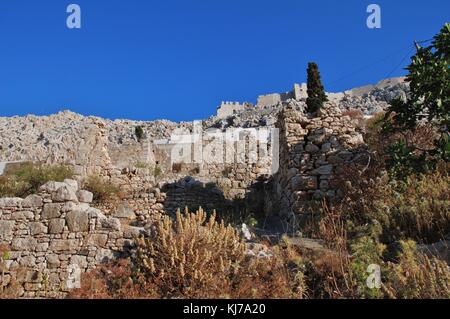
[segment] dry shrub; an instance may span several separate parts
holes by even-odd
[[[421,253],[417,252],[415,243],[411,241],[401,242],[402,251],[397,264],[389,263],[388,281],[383,288],[388,297],[398,299],[450,299],[450,269],[448,264],[444,261],[435,258],[431,258]]]
[[[373,202],[373,209],[369,212],[369,217],[376,219],[380,222],[383,228],[383,236],[385,241],[389,242],[401,239],[413,239],[420,242],[429,243],[439,241],[450,232],[450,176],[445,172],[438,172],[430,174],[409,177],[405,182],[393,183],[389,183],[378,189],[381,198]]]
[[[52,166],[29,163],[19,163],[7,169],[4,176],[0,176],[0,197],[25,197],[31,194],[34,194],[38,192],[39,187],[49,181],[53,181],[62,182],[64,179],[73,177],[74,173],[72,169],[63,165],[56,165]]]
[[[304,262],[299,251],[288,244],[284,244],[271,247],[272,258],[268,259],[254,259],[248,260],[248,264],[234,280],[233,288],[228,297],[239,299],[302,299],[307,297],[309,292],[306,285],[304,273]]]
[[[93,193],[94,200],[98,202],[102,202],[110,200],[115,198],[120,195],[119,188],[111,183],[112,182],[107,181],[101,177],[96,175],[91,175],[85,180],[83,187],[84,189]]]
[[[79,289],[72,290],[67,298],[78,299],[141,299],[145,298],[150,299],[158,297],[152,293],[152,289],[148,288],[145,280],[135,280],[133,272],[133,267],[130,259],[121,259],[114,263],[101,266],[90,272],[82,274],[81,283],[81,288]]]
[[[213,296],[220,296],[230,289],[231,279],[241,271],[245,258],[245,246],[235,229],[222,223],[216,223],[215,214],[208,218],[206,213],[201,208],[197,214],[186,213],[183,217],[178,210],[175,222],[167,216],[156,225],[153,236],[147,239],[138,240],[137,261],[138,271],[151,281],[155,283],[161,296],[192,298],[209,298]]]
[[[444,165],[434,173],[409,176],[405,181],[389,180],[387,174],[383,175],[382,166],[375,161],[365,168],[355,165],[351,165],[341,168],[337,175],[333,177],[333,185],[337,186],[341,195],[340,201],[334,204],[337,209],[342,211],[343,217],[355,225],[364,225],[375,220],[380,223],[383,230],[381,238],[383,242],[388,243],[403,239],[414,239],[415,241],[428,243],[439,241],[450,232],[450,177],[448,173],[448,168]]]
[[[183,165],[182,163],[173,163],[172,166],[172,172],[175,173],[180,173],[182,169]]]
[[[342,116],[347,116],[349,117],[357,123],[358,127],[364,127],[365,119],[364,120],[364,115],[361,110],[355,109],[348,109],[342,113]]]
[[[348,246],[347,232],[345,222],[341,211],[332,207],[331,209],[324,201],[322,207],[322,217],[317,226],[318,231],[317,236],[323,240],[325,244],[329,249],[313,256],[309,259],[307,276],[309,285],[313,295],[316,298],[358,298],[357,286],[352,268],[351,252]]]
[[[201,208],[195,215],[188,212],[183,216],[179,211],[175,221],[167,217],[156,223],[150,237],[137,239],[136,253],[131,261],[121,261],[119,265],[102,267],[82,277],[82,288],[72,293],[69,297],[76,298],[246,298],[303,298],[306,292],[298,256],[290,250],[277,247],[273,248],[273,257],[260,259],[246,255],[246,246],[235,229],[215,220],[215,215],[208,217]]]

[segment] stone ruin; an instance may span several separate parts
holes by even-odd
[[[18,282],[18,294],[24,298],[65,296],[70,289],[70,281],[74,271],[86,272],[102,263],[127,254],[132,246],[134,236],[146,233],[146,227],[163,214],[173,214],[178,208],[202,206],[210,210],[233,204],[233,200],[238,197],[260,203],[259,209],[267,209],[266,213],[286,219],[302,215],[302,205],[309,200],[336,196],[336,192],[330,181],[337,168],[347,163],[365,160],[364,141],[354,121],[349,116],[342,116],[342,111],[333,103],[328,103],[315,117],[305,114],[295,103],[285,103],[278,116],[277,125],[280,139],[279,156],[279,170],[271,175],[270,163],[240,163],[227,166],[219,164],[204,166],[198,176],[185,177],[187,172],[169,173],[158,178],[144,168],[122,169],[109,166],[102,173],[125,194],[119,203],[92,204],[92,193],[80,190],[76,181],[67,179],[64,183],[50,182],[41,187],[39,194],[29,196],[25,199],[15,198],[0,199],[0,244],[10,247],[11,252],[7,261],[3,283]],[[262,184],[266,186],[258,188]]]
[[[123,209],[110,216],[106,216],[102,211],[91,206],[93,197],[92,193],[78,189],[77,181],[67,180],[63,183],[50,182],[42,186],[38,195],[31,195],[24,199],[18,198],[8,198],[0,199],[0,243],[9,247],[9,256],[2,268],[2,284],[6,286],[12,283],[13,295],[24,298],[54,298],[63,297],[72,289],[78,287],[80,274],[93,269],[98,265],[127,254],[127,247],[131,246],[134,237],[146,232],[144,227],[131,226],[130,222],[134,219],[134,214]]]
[[[239,163],[197,165],[193,163],[181,163],[175,172],[172,167],[174,163],[168,160],[171,150],[170,137],[174,129],[181,127],[191,132],[195,129],[192,123],[175,123],[164,121],[149,123],[123,120],[112,121],[65,112],[50,117],[0,118],[0,162],[41,161],[49,164],[64,163],[74,167],[77,181],[67,180],[63,183],[50,182],[41,187],[39,194],[24,198],[0,198],[0,245],[7,245],[11,251],[4,267],[3,285],[17,281],[17,294],[24,298],[47,297],[64,297],[70,289],[71,276],[78,271],[90,271],[102,263],[128,254],[133,245],[134,236],[146,234],[146,228],[163,214],[173,214],[178,208],[202,206],[208,210],[228,208],[243,200],[253,203],[258,211],[276,218],[288,220],[302,216],[304,204],[311,200],[338,197],[332,176],[344,165],[355,162],[366,164],[368,160],[362,133],[354,119],[344,115],[342,105],[331,100],[316,116],[306,115],[304,102],[291,99],[279,105],[273,126],[279,130],[279,151],[270,154],[279,157],[278,171],[272,173],[273,157],[262,161],[246,161]],[[116,202],[92,203],[92,194],[78,188],[85,176],[96,173],[119,187],[123,197]],[[146,143],[136,141],[133,129],[138,125],[145,127]],[[245,149],[241,151],[245,159],[251,158],[251,151],[255,144],[245,136]],[[168,140],[164,148],[158,148],[154,141]],[[161,174],[155,174],[154,168],[159,165]],[[138,162],[146,163],[141,167],[136,167]]]
[[[289,104],[280,112],[277,125],[280,130],[280,169],[275,178],[275,191],[277,195],[280,212],[288,217],[301,215],[304,203],[314,199],[319,200],[323,198],[335,198],[337,194],[332,181],[333,174],[341,167],[355,162],[367,164],[368,158],[362,133],[358,128],[354,120],[347,116],[343,116],[341,110],[332,103],[328,103],[319,112],[318,117],[309,117],[304,113],[298,111]]]
[[[252,108],[253,106],[252,104],[247,102],[243,103],[235,102],[228,102],[230,101],[224,102],[222,101],[221,105],[218,107],[217,112],[217,118],[222,119],[224,119],[241,112]]]

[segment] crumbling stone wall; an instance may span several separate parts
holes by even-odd
[[[84,272],[93,269],[98,265],[125,253],[132,244],[133,237],[145,232],[144,228],[130,226],[129,222],[125,222],[126,215],[117,214],[118,217],[107,217],[99,210],[90,206],[93,194],[79,189],[76,181],[66,179],[65,183],[50,182],[41,187],[41,193],[37,195],[31,195],[24,199],[18,198],[6,198],[0,199],[0,244],[8,247],[9,253],[3,269],[4,275],[0,281],[3,286],[14,287],[16,295],[23,298],[48,297],[46,298],[64,297],[71,288],[77,286],[77,271]],[[76,285],[71,287],[71,281]]]
[[[355,122],[349,116],[343,116],[341,111],[334,103],[328,103],[319,112],[316,117],[309,116],[303,112],[297,110],[288,103],[279,114],[277,126],[280,130],[280,169],[275,178],[276,192],[279,202],[280,213],[295,216],[301,213],[303,204],[308,200],[328,197],[332,198],[336,196],[336,188],[331,183],[332,176],[340,166],[356,161],[364,161],[366,156],[363,135],[358,130]]]

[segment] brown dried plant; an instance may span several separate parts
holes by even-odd
[[[194,297],[203,298],[217,297],[230,291],[233,277],[237,277],[245,261],[245,244],[240,238],[238,233],[233,227],[217,222],[215,212],[209,217],[201,208],[196,214],[187,212],[183,216],[180,211],[177,212],[175,221],[167,216],[155,226],[152,236],[146,239],[142,238],[138,240],[137,257],[136,263],[138,273],[154,282],[161,296],[181,297],[188,298]]]

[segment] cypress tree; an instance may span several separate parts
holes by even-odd
[[[324,102],[328,101],[325,91],[324,87],[322,84],[319,69],[317,64],[313,62],[308,64],[307,75],[308,73],[307,80],[307,91],[308,97],[306,102],[307,104],[307,112],[312,113],[317,112],[322,106],[323,108]]]

